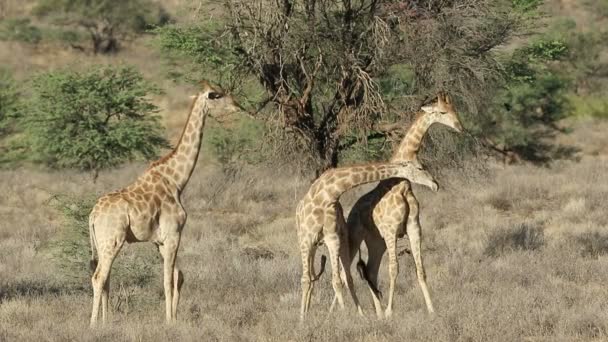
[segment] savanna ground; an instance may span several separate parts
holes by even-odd
[[[327,340],[374,341],[388,340],[503,341],[607,340],[608,336],[608,271],[608,215],[608,184],[605,171],[608,166],[606,123],[578,122],[569,140],[580,148],[579,160],[558,162],[549,167],[493,165],[484,171],[463,170],[446,173],[442,178],[443,189],[436,194],[417,188],[422,205],[423,251],[437,315],[428,316],[415,276],[414,265],[408,253],[401,257],[401,271],[396,292],[396,310],[392,320],[375,320],[371,301],[360,279],[355,281],[368,318],[358,318],[350,304],[345,312],[326,314],[333,294],[326,274],[315,290],[310,318],[299,326],[300,264],[293,219],[294,206],[307,189],[307,180],[265,169],[243,169],[236,178],[225,176],[218,166],[202,158],[183,198],[189,217],[178,259],[186,277],[177,325],[165,326],[160,258],[151,244],[126,245],[119,257],[124,264],[113,274],[111,302],[114,312],[108,325],[91,331],[88,326],[91,301],[89,275],[84,267],[79,274],[70,274],[58,263],[54,246],[64,235],[65,221],[58,211],[53,194],[61,193],[84,199],[124,185],[145,168],[142,163],[102,174],[94,185],[87,174],[22,170],[2,171],[0,242],[0,340],[106,340],[110,341],[157,340],[274,340],[278,341]],[[347,208],[364,189],[357,189],[343,198]],[[85,256],[88,252],[86,234],[81,237]],[[385,264],[380,277],[386,279]]]
[[[489,160],[444,172],[439,179],[442,187],[438,194],[415,188],[422,206],[423,252],[431,293],[437,312],[433,317],[428,314],[417,282],[413,262],[408,254],[401,256],[394,315],[390,320],[376,320],[372,303],[360,278],[354,280],[367,317],[358,317],[349,301],[346,311],[327,314],[333,294],[327,273],[316,286],[310,315],[304,324],[299,324],[300,286],[300,261],[294,224],[294,208],[311,181],[294,170],[247,166],[235,173],[225,172],[205,147],[184,196],[184,205],[189,215],[177,261],[186,276],[178,316],[179,322],[173,325],[164,324],[164,303],[161,274],[161,259],[151,243],[125,245],[113,269],[111,300],[113,311],[109,325],[89,330],[92,295],[88,265],[89,250],[87,230],[69,218],[83,219],[88,213],[79,204],[132,182],[146,167],[146,163],[134,163],[100,174],[95,184],[89,174],[24,167],[0,171],[0,341],[304,341],[315,340],[360,341],[429,340],[444,341],[608,341],[608,177],[608,122],[595,119],[572,119],[573,133],[560,138],[562,142],[579,150],[574,159],[552,162],[549,166],[501,165]],[[166,92],[153,100],[161,109],[168,136],[175,142],[187,114],[189,89],[164,79],[154,50],[142,39],[131,42],[115,57],[89,56],[42,45],[33,47],[14,42],[0,42],[0,63],[9,67],[19,81],[36,71],[98,63],[133,64]],[[373,185],[353,190],[341,199],[347,211],[358,196]],[[381,290],[387,290],[386,265],[381,266]],[[326,251],[322,247],[315,263]]]

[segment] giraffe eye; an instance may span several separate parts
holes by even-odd
[[[212,92],[208,93],[208,98],[213,100],[218,99],[223,97],[223,94],[216,92]]]

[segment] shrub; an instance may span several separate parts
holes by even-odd
[[[530,225],[525,223],[509,229],[501,229],[495,232],[489,237],[485,252],[486,255],[495,257],[509,252],[518,251],[532,251],[537,250],[543,247],[545,243],[544,234],[544,228]]]
[[[116,52],[119,47],[119,41],[132,33],[141,33],[157,25],[165,24],[170,19],[167,13],[158,3],[147,0],[124,0],[120,1],[108,0],[96,0],[93,5],[90,0],[39,0],[33,12],[39,16],[50,17],[57,25],[78,27],[87,32],[91,40],[93,53],[109,53]]]
[[[9,124],[8,122],[10,118],[14,116],[16,112],[18,97],[18,92],[13,80],[9,72],[3,69],[0,69],[0,137],[3,137],[7,133]]]
[[[32,161],[42,163],[55,168],[75,168],[94,171],[115,166],[138,157],[149,159],[155,158],[160,148],[169,146],[162,134],[156,107],[145,96],[160,91],[150,84],[135,70],[129,67],[97,67],[84,72],[66,70],[49,72],[35,77],[32,82],[32,93],[25,105],[24,115],[21,120],[24,131],[25,144],[30,146],[26,152]]]
[[[88,220],[89,214],[95,203],[95,197],[79,199],[66,195],[56,195],[51,203],[57,209],[63,213],[65,223],[59,232],[56,239],[51,242],[50,247],[61,272],[62,279],[75,284],[88,283],[92,274],[89,263],[91,255]],[[112,277],[121,284],[126,285],[143,286],[148,284],[157,276],[160,269],[160,256],[153,249],[149,248],[136,254],[131,250],[125,253],[124,250],[116,259],[112,268]]]
[[[37,27],[30,24],[30,19],[23,19],[8,19],[0,22],[0,40],[6,40],[17,41],[35,44],[39,42],[42,38],[42,34],[41,30]]]

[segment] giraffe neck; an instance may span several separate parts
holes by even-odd
[[[407,161],[412,161],[416,160],[418,152],[421,146],[422,140],[429,128],[433,123],[429,115],[423,112],[423,113],[419,115],[407,132],[402,141],[390,160],[392,163]]]
[[[360,185],[395,177],[403,177],[407,176],[404,172],[404,166],[397,164],[368,164],[368,165],[345,167],[334,169],[324,174],[316,181],[317,186],[315,190],[325,192],[325,199],[336,202],[343,193],[351,189]]]
[[[199,155],[207,111],[204,101],[199,101],[195,99],[190,111],[187,121],[179,141],[173,151],[164,157],[152,164],[149,169],[158,172],[173,183],[181,193],[187,184],[196,165]]]

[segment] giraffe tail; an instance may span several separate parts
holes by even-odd
[[[369,287],[377,297],[381,299],[382,297],[382,292],[381,292],[370,278],[367,269],[367,267],[361,256],[361,252],[359,249],[359,260],[357,263],[357,270],[360,277],[364,280],[365,280]]]
[[[89,231],[90,241],[91,251],[90,268],[93,273],[95,271],[97,267],[98,261],[95,255],[96,253],[96,244],[95,231],[93,221],[94,221],[92,216],[89,220]]]

